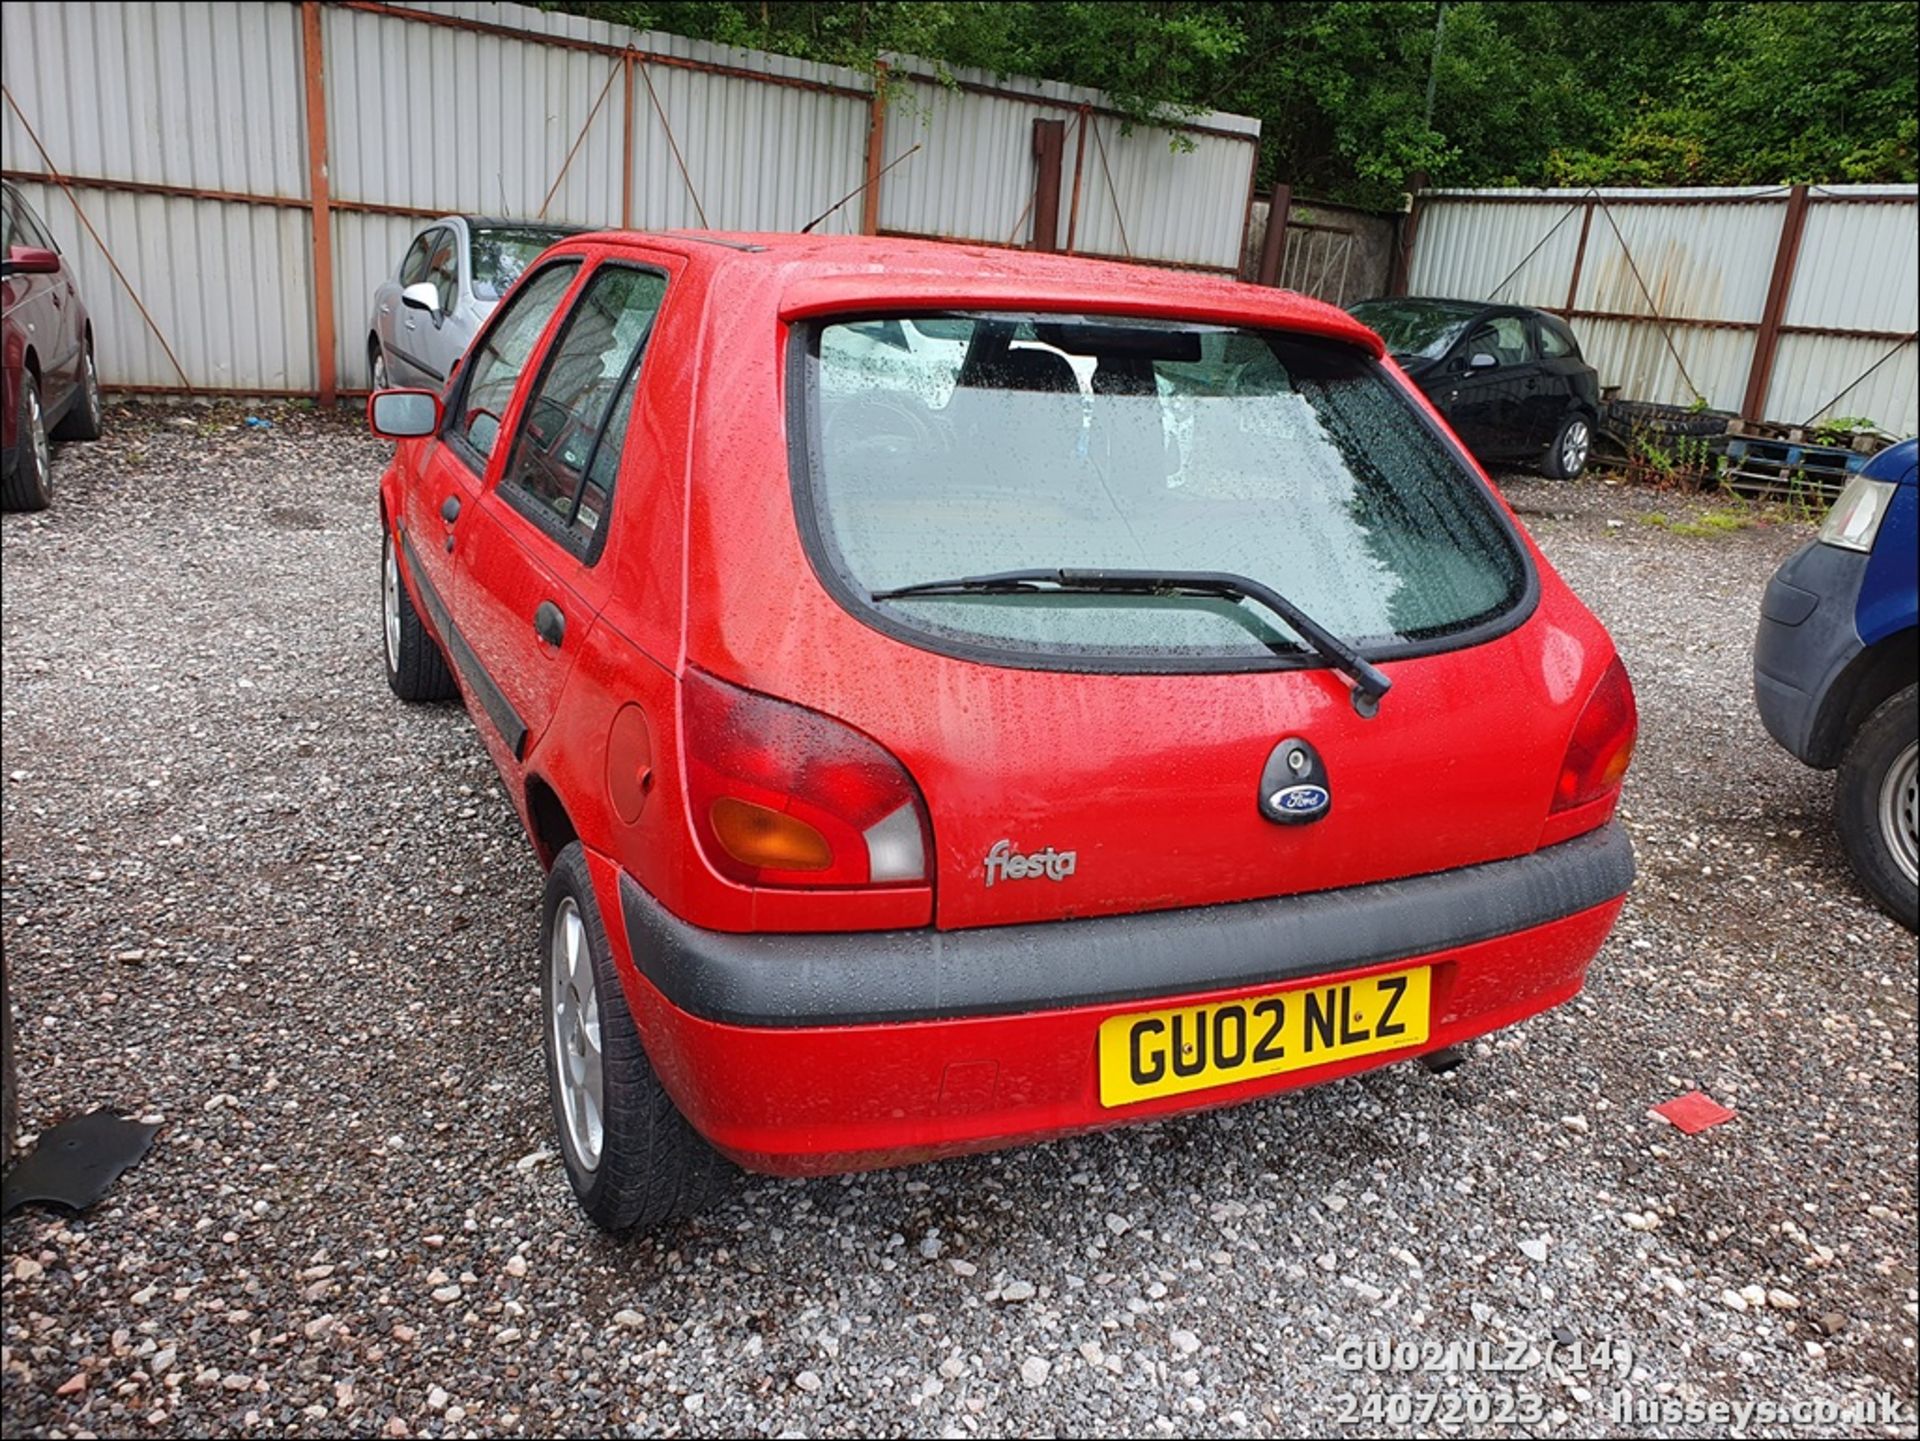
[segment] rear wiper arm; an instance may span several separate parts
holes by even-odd
[[[923,596],[1038,593],[1087,593],[1197,595],[1254,601],[1281,617],[1317,655],[1351,682],[1355,710],[1365,718],[1373,715],[1393,682],[1345,641],[1319,624],[1283,595],[1262,582],[1236,573],[1211,571],[1103,569],[1023,569],[915,583],[871,592],[870,599],[877,602]]]

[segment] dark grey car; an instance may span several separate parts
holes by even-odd
[[[374,390],[398,385],[440,388],[482,323],[524,269],[546,248],[580,227],[481,217],[450,216],[428,223],[417,232],[393,273],[376,288],[366,347],[369,381]]]
[[[1380,334],[1391,354],[1446,418],[1464,444],[1482,461],[1508,461],[1539,466],[1559,479],[1579,476],[1590,457],[1601,400],[1598,373],[1584,359],[1572,331],[1557,315],[1525,307],[1436,298],[1405,297],[1367,301],[1350,307],[1350,314]]]

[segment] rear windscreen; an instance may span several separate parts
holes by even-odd
[[[869,600],[874,592],[936,580],[1029,568],[1232,572],[1264,582],[1342,638],[1380,650],[1454,636],[1498,619],[1519,605],[1530,577],[1515,536],[1480,485],[1371,356],[1335,342],[1233,328],[1088,318],[875,316],[818,325],[804,337],[807,373],[797,414],[807,463],[797,496],[837,591],[888,626],[942,641],[1032,655],[1253,660],[1300,649],[1287,623],[1255,603],[1186,595],[1068,595],[1054,591]]]

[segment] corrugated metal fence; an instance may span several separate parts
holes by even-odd
[[[1414,294],[1513,301],[1568,316],[1603,381],[1631,399],[1709,406],[1801,426],[1829,416],[1867,417],[1895,435],[1920,429],[1920,191],[1911,186],[1799,186],[1768,189],[1429,191],[1416,200],[1408,290]]]
[[[315,395],[362,385],[369,298],[422,219],[455,212],[536,216],[598,226],[793,231],[866,185],[816,228],[1024,245],[1036,239],[1035,119],[1065,121],[1055,244],[1085,253],[1235,273],[1242,251],[1259,136],[1258,121],[1210,113],[1184,127],[1193,149],[1178,154],[1163,131],[1123,126],[1099,93],[1047,82],[1000,79],[891,55],[883,84],[860,72],[499,3],[245,0],[241,4],[10,2],[0,8],[4,58],[3,167],[62,240],[93,314],[102,379],[117,388]],[[74,214],[78,204],[126,276],[122,284]]]

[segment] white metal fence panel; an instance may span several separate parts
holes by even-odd
[[[1409,280],[1411,293],[1527,304],[1567,314],[1603,381],[1628,398],[1739,410],[1752,380],[1789,201],[1786,187],[1767,189],[1489,191],[1435,191],[1422,195]],[[1799,424],[1827,415],[1865,416],[1895,434],[1920,429],[1915,333],[1920,327],[1920,190],[1910,186],[1812,187],[1761,410],[1765,418]]]
[[[1810,203],[1797,264],[1784,315],[1787,324],[1856,329],[1913,329],[1920,311],[1920,225],[1916,225],[1914,195],[1910,192],[1871,203],[1821,204],[1816,190]],[[1876,196],[1895,187],[1860,188],[1866,196]]]
[[[1066,121],[1056,244],[1080,253],[1233,271],[1238,268],[1257,153],[1258,122],[1214,112],[1194,118],[1190,150],[1176,150],[1167,131],[1147,126],[1128,128],[1103,108],[1108,102],[1097,92],[1050,82],[1019,82],[1019,95],[985,73],[955,68],[943,84],[933,63],[906,56],[890,56],[895,87],[887,124],[888,161],[922,147],[888,176],[879,206],[882,231],[1007,245],[1028,243],[1033,233],[1035,178],[1031,131],[1035,120]]]
[[[658,228],[709,228],[744,231],[796,231],[863,183],[868,106],[864,99],[652,64],[635,68],[634,221]],[[818,225],[817,233],[858,233],[862,211],[857,198]],[[619,223],[619,207],[616,195],[610,221]]]
[[[83,193],[89,218],[102,234],[122,238],[114,253],[127,273],[141,276],[140,297],[195,387],[311,394],[317,385],[309,233],[306,214],[300,210],[151,195],[92,191]],[[123,386],[178,389],[181,376],[104,259],[76,222],[65,194],[55,186],[23,182],[20,192],[50,227],[75,275],[93,326],[100,374]]]
[[[1768,393],[1766,415],[1796,425],[1819,419],[1861,418],[1902,437],[1920,431],[1920,360],[1914,344],[1826,335],[1785,334],[1781,338]]]
[[[817,228],[825,234],[860,230],[866,177],[874,84],[864,73],[501,3],[449,0],[375,7],[319,5],[317,54],[308,55],[308,6],[255,0],[105,0],[97,5],[13,0],[0,8],[8,105],[0,119],[5,165],[64,240],[95,317],[102,377],[111,386],[179,388],[182,377],[60,192],[34,182],[63,174],[197,389],[313,392],[326,384],[317,339],[331,323],[331,370],[342,389],[364,384],[370,295],[422,222],[448,212],[537,216],[598,227],[796,230],[845,199]],[[1259,125],[1237,116],[1201,116],[1192,154],[1173,154],[1162,131],[1122,132],[1097,93],[1044,82],[959,74],[953,87],[905,81],[894,97],[881,163],[920,143],[923,149],[880,181],[879,229],[1025,244],[1037,170],[1031,147],[1031,119],[1089,116],[1099,135],[1062,179],[1060,242],[1078,189],[1081,250],[1232,270],[1240,253]],[[315,201],[306,88],[316,61],[325,105],[331,312],[316,316]]]
[[[0,6],[6,85],[54,161],[66,173],[196,188],[301,197],[306,193],[305,133],[300,103],[299,8],[289,5],[218,6],[201,3],[8,3]],[[0,127],[7,168],[45,169],[37,148],[9,104]]]

